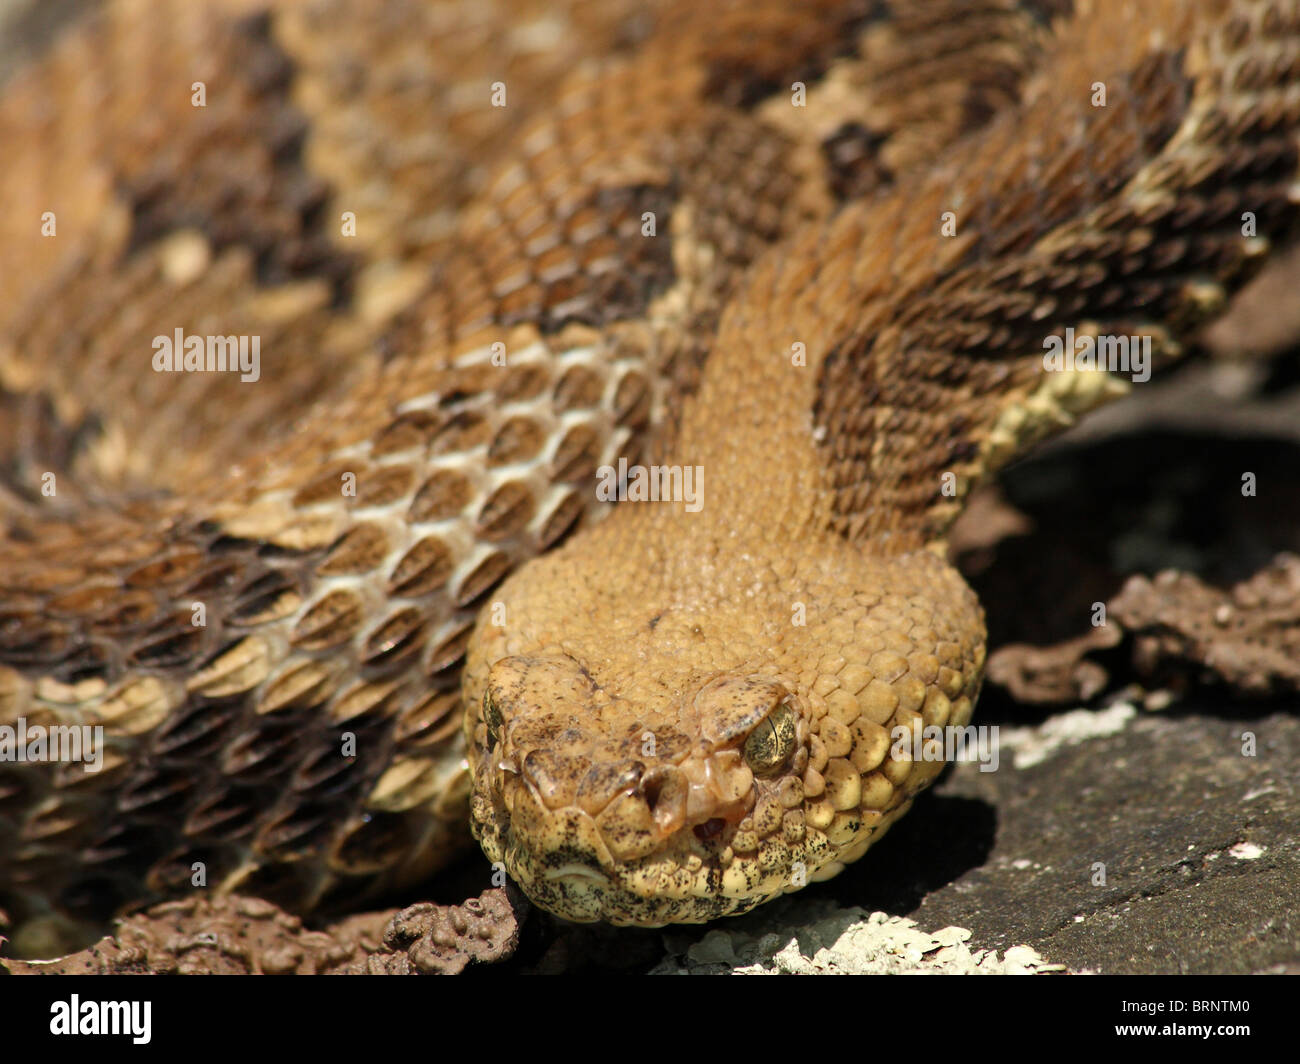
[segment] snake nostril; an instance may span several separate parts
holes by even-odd
[[[689,786],[679,769],[672,766],[657,765],[640,774],[639,792],[660,833],[671,834],[687,824],[687,802]]]
[[[715,817],[695,826],[693,830],[696,836],[702,841],[708,841],[718,836],[726,826],[726,820]]]
[[[643,780],[642,793],[649,809],[653,814],[660,799],[666,780],[661,776],[652,776]]]

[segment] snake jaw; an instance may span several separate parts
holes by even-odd
[[[570,863],[553,868],[547,868],[543,874],[548,881],[562,882],[583,881],[593,886],[608,887],[609,883],[608,877],[587,865],[578,863]]]
[[[649,924],[706,919],[747,909],[784,888],[796,855],[787,848],[784,862],[766,862],[763,886],[737,897],[734,869],[755,864],[740,855],[758,850],[766,836],[782,834],[782,814],[802,797],[797,776],[808,764],[809,728],[800,711],[803,702],[787,680],[741,671],[718,675],[658,707],[641,707],[635,724],[616,735],[602,725],[602,711],[627,713],[581,664],[564,654],[542,654],[500,659],[489,668],[470,745],[475,779],[473,826],[490,860],[499,861],[536,903],[570,919]]]
[[[779,565],[718,574],[712,563],[723,547],[681,517],[649,515],[620,506],[607,521],[515,573],[498,592],[508,624],[480,620],[469,645],[463,688],[474,789],[471,826],[482,847],[539,906],[568,919],[645,926],[700,922],[738,913],[833,874],[864,853],[943,767],[943,761],[892,752],[892,731],[909,724],[965,726],[969,722],[983,659],[983,623],[973,594],[940,556],[923,550],[881,558],[831,535],[809,536]],[[626,561],[607,538],[617,529],[641,538],[648,560],[633,567],[637,586],[629,590]]]

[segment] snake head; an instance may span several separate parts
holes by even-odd
[[[761,572],[710,572],[710,545],[660,561],[656,544],[642,542],[650,561],[635,565],[603,538],[616,516],[569,547],[533,560],[498,591],[502,611],[483,610],[469,649],[462,687],[473,788],[470,821],[483,849],[541,907],[573,920],[654,926],[740,914],[770,898],[834,874],[862,854],[942,767],[891,753],[890,730],[899,723],[967,723],[982,660],[981,625],[972,595],[933,553],[877,562],[831,543],[826,558],[782,558]],[[922,586],[936,601],[906,599]]]
[[[602,689],[579,662],[562,653],[502,658],[490,667],[470,739],[475,765],[474,825],[484,847],[539,904],[572,919],[647,924],[706,919],[757,904],[790,880],[794,858],[788,846],[804,839],[802,778],[809,762],[810,724],[796,693],[770,676],[723,674],[657,706],[632,705]],[[765,864],[735,860],[738,854],[756,857],[761,849],[768,855]]]

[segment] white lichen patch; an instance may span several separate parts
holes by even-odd
[[[1003,751],[1012,751],[1014,768],[1025,769],[1050,759],[1060,750],[1088,740],[1120,734],[1137,714],[1136,708],[1128,703],[1117,703],[1102,710],[1079,709],[1055,716],[1037,727],[1003,728],[999,734],[999,742]]]
[[[805,922],[795,925],[783,922],[758,933],[718,928],[693,943],[680,934],[665,935],[671,953],[651,974],[942,974],[1036,974],[1069,971],[1064,965],[1050,963],[1030,946],[1013,946],[1000,955],[995,950],[969,949],[970,930],[949,926],[933,932],[924,931],[912,920],[854,907],[842,909],[829,902],[807,907]]]

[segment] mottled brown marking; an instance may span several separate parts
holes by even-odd
[[[832,193],[840,201],[858,199],[893,181],[893,175],[879,157],[879,149],[886,139],[885,135],[871,130],[859,122],[848,122],[838,128],[822,142],[821,149],[825,157],[828,177]]]
[[[437,644],[431,647],[425,664],[427,673],[432,677],[438,677],[459,664],[463,659],[468,643],[473,631],[473,621],[467,621]]]
[[[328,549],[325,557],[316,568],[317,574],[332,575],[369,572],[378,566],[387,555],[390,548],[387,535],[380,526],[369,523],[362,523],[351,528]]]
[[[488,498],[478,516],[476,526],[484,537],[493,541],[500,541],[520,533],[532,519],[535,508],[532,492],[526,483],[514,481],[506,481]]]
[[[365,474],[358,476],[355,505],[359,507],[382,507],[402,499],[411,492],[416,476],[415,471],[411,467],[404,465],[386,465],[369,469]]]
[[[351,638],[360,626],[364,616],[362,603],[353,592],[339,589],[329,592],[313,605],[295,626],[291,638],[295,645],[307,650],[320,650],[340,645]]]
[[[595,406],[604,393],[604,378],[588,366],[578,365],[569,368],[556,385],[553,393],[556,405],[559,410],[581,409]]]
[[[381,670],[392,670],[400,666],[407,656],[419,650],[425,625],[423,614],[413,607],[397,611],[367,637],[363,645],[360,661],[363,666],[377,668]]]
[[[328,281],[337,303],[343,301],[351,282],[355,261],[333,241],[334,219],[326,216],[329,186],[309,170],[303,158],[308,122],[291,101],[294,72],[292,61],[273,38],[270,13],[262,13],[228,25],[221,38],[209,46],[229,53],[237,85],[209,84],[209,107],[194,109],[193,123],[184,140],[163,147],[150,167],[130,181],[126,194],[132,209],[131,251],[136,251],[181,228],[197,228],[220,250],[235,245],[246,245],[253,254],[260,282],[269,285],[316,276]],[[234,90],[244,106],[232,109],[227,99]],[[189,92],[189,86],[177,86],[177,91]]]
[[[579,482],[593,475],[599,458],[598,437],[593,429],[586,425],[576,425],[567,431],[554,450],[551,465],[554,479],[561,482]]]
[[[576,491],[569,491],[560,500],[545,519],[538,533],[539,549],[546,550],[558,544],[566,534],[572,530],[579,521],[584,511],[584,502],[581,494]]]
[[[598,189],[589,205],[599,214],[600,224],[577,231],[583,242],[571,247],[551,247],[534,261],[537,247],[520,246],[519,264],[528,270],[528,278],[520,287],[498,288],[494,294],[500,306],[494,317],[505,328],[522,323],[536,324],[543,334],[554,335],[570,325],[606,326],[615,322],[643,317],[651,302],[675,282],[670,228],[676,195],[672,189],[649,185]],[[646,213],[655,216],[655,236],[641,235]]]
[[[452,594],[456,606],[464,608],[474,603],[500,581],[509,571],[511,567],[509,557],[501,551],[494,551],[477,564],[460,582]]]
[[[532,418],[517,416],[509,419],[496,433],[488,449],[488,463],[491,468],[530,460],[538,454],[546,442],[546,436],[541,427]]]
[[[452,552],[442,540],[435,536],[427,536],[415,544],[396,565],[388,580],[387,589],[390,594],[408,597],[418,597],[440,589],[445,585],[451,574],[454,564]]]
[[[469,503],[474,496],[474,489],[465,476],[453,469],[438,469],[419,488],[407,512],[408,519],[414,522],[430,522],[448,519],[461,512]]]
[[[789,93],[793,82],[815,83],[836,57],[852,53],[856,31],[868,22],[888,17],[888,5],[881,0],[865,0],[852,4],[837,4],[818,0],[807,8],[791,8],[760,27],[745,27],[749,32],[742,36],[729,32],[725,23],[715,29],[705,57],[708,78],[705,90],[707,97],[737,108],[751,108],[767,97],[781,92]],[[739,15],[730,15],[738,22],[744,22]]]

